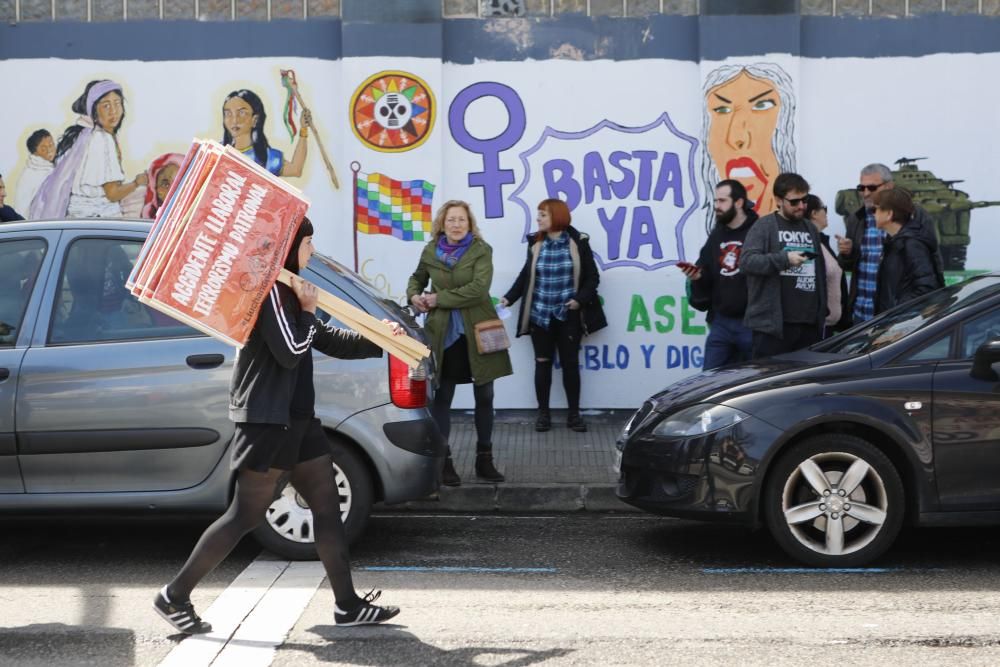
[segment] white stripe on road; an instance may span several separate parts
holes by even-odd
[[[321,562],[296,562],[290,564],[257,606],[250,614],[212,664],[215,667],[267,667],[273,661],[275,653],[306,608],[326,575]]]
[[[213,665],[267,666],[272,662],[275,652],[308,604],[325,575],[320,562],[296,563],[280,560],[265,560],[258,558],[245,569],[201,616],[214,627],[211,633],[191,636],[181,641],[161,663],[159,667],[199,667]]]

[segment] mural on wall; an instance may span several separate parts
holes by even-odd
[[[22,208],[22,215],[28,217],[30,204],[42,183],[54,169],[56,150],[55,140],[47,129],[41,128],[32,132],[25,143],[28,153],[14,195],[14,201],[19,203]]]
[[[989,92],[940,77],[941,94],[963,101],[948,108],[953,130],[946,135],[922,131],[933,119],[903,117],[874,135],[864,103],[832,105],[814,88],[803,90],[800,79],[832,81],[828,89],[863,81],[880,60],[802,59],[773,55],[716,62],[657,61],[657,72],[670,86],[651,86],[637,96],[635,82],[649,73],[649,61],[553,61],[446,63],[434,58],[354,58],[338,61],[303,58],[252,58],[197,62],[107,62],[34,60],[0,65],[12,88],[45,79],[31,108],[11,108],[0,130],[0,169],[15,196],[11,203],[23,214],[64,187],[66,199],[54,218],[68,213],[73,189],[106,198],[101,214],[154,216],[192,137],[220,137],[298,187],[310,198],[318,250],[359,271],[386,297],[402,303],[407,280],[428,237],[436,203],[450,199],[469,200],[494,251],[493,296],[503,295],[524,263],[525,235],[534,231],[537,203],[551,196],[567,200],[575,226],[589,236],[602,270],[600,288],[610,326],[583,341],[580,367],[601,379],[582,383],[587,407],[633,407],[648,394],[701,369],[706,323],[687,301],[685,281],[672,264],[696,257],[714,217],[713,185],[727,176],[746,184],[761,214],[776,208],[770,191],[777,173],[799,170],[824,200],[855,183],[860,166],[910,155],[933,156],[932,161],[896,164],[896,177],[934,217],[954,280],[962,269],[993,268],[990,249],[1000,237],[1000,208],[986,208],[1000,193],[976,165],[989,163],[975,110],[988,107]],[[516,375],[497,384],[497,407],[533,407],[531,344],[521,338],[511,348]],[[317,127],[330,123],[323,135],[351,185],[337,191],[331,164],[325,171]],[[965,71],[945,59],[916,58],[920,68],[897,75],[925,82],[932,71]],[[837,122],[853,129],[863,150],[844,150]],[[838,196],[838,209],[851,210],[853,189]],[[162,81],[184,81],[185,102]],[[433,132],[438,101],[444,106],[441,131]],[[889,59],[878,67],[905,68],[904,59]],[[128,193],[105,186],[135,183]],[[1000,53],[980,57],[1000,66]],[[459,393],[457,408],[472,404]],[[808,107],[808,126],[797,120]],[[842,224],[832,220],[830,235]]]
[[[547,198],[558,198],[566,201],[570,211],[580,219],[598,221],[602,232],[589,228],[595,259],[601,268],[633,267],[651,271],[674,264],[684,258],[683,227],[698,205],[695,165],[698,140],[678,130],[666,112],[649,125],[629,128],[607,120],[581,132],[563,132],[547,127],[536,143],[519,156],[524,166],[523,182],[509,197],[524,209],[524,234],[530,232],[535,215],[531,203]],[[593,150],[595,145],[612,147],[616,150]]]
[[[226,97],[222,106],[222,144],[233,147],[276,176],[289,177],[298,177],[302,175],[307,155],[308,134],[300,134],[300,140],[296,143],[291,160],[286,160],[283,152],[271,146],[266,134],[266,126],[267,114],[261,98],[253,91],[247,89],[233,90]],[[302,113],[302,125],[309,125],[311,121],[311,113],[307,110]]]
[[[363,173],[358,161],[351,164],[355,186],[354,219],[354,270],[358,272],[358,234],[388,235],[404,241],[430,242],[433,222],[432,202],[435,186],[426,180],[400,181],[379,173]]]
[[[140,173],[127,183],[122,165],[122,148],[118,133],[125,119],[125,98],[121,84],[106,79],[88,82],[82,94],[72,104],[72,111],[78,115],[76,122],[64,131],[56,147],[54,168],[39,185],[29,207],[29,219],[69,217],[83,218],[104,217],[120,217],[129,212],[123,205],[123,200],[146,185],[146,173]]]
[[[792,80],[782,67],[773,63],[725,64],[710,72],[704,81],[703,136],[706,153],[702,165],[705,209],[709,212],[705,232],[710,232],[714,222],[714,187],[720,180],[733,179],[743,184],[758,213],[764,215],[777,209],[770,184],[779,173],[796,171],[795,122],[795,100]]]
[[[358,87],[351,100],[350,109],[353,130],[358,139],[375,150],[386,152],[407,151],[416,148],[425,142],[432,132],[436,110],[436,104],[430,88],[423,80],[408,72],[394,71],[386,71],[375,74]]]

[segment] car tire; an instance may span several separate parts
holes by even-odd
[[[901,527],[905,511],[905,494],[898,471],[885,454],[869,442],[856,436],[827,434],[809,438],[782,455],[769,475],[764,494],[764,515],[769,530],[783,550],[797,560],[814,567],[858,567],[869,563],[881,555],[891,546]]]
[[[254,530],[253,535],[260,545],[278,556],[291,560],[314,560],[318,558],[312,534],[312,513],[305,502],[295,491],[289,483],[267,510],[266,519]],[[331,437],[331,450],[334,472],[341,498],[342,518],[347,539],[351,543],[355,542],[363,533],[368,521],[374,499],[374,492],[372,478],[367,467],[353,448]]]

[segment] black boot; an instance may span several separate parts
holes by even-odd
[[[492,454],[489,450],[482,452],[478,452],[476,457],[475,470],[476,477],[481,481],[496,483],[504,482],[505,478],[502,474],[498,472],[494,466]]]
[[[551,428],[551,415],[549,409],[539,409],[535,424],[535,431],[540,432],[549,431]]]
[[[579,412],[580,411],[570,411],[567,420],[567,427],[576,432],[586,432],[588,429],[586,424]]]
[[[452,458],[449,455],[446,459],[442,474],[442,484],[445,486],[456,487],[461,485],[461,479],[454,467]]]

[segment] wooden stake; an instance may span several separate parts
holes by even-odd
[[[405,363],[412,368],[418,366],[421,360],[430,356],[430,350],[417,340],[407,336],[393,336],[384,323],[358,308],[324,290],[317,288],[319,293],[318,303],[325,310],[344,324]],[[291,287],[294,274],[283,268],[277,280]]]

